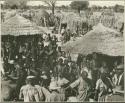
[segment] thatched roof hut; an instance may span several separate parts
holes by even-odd
[[[1,31],[2,35],[12,35],[16,36],[23,35],[30,35],[39,34],[43,33],[43,31],[35,26],[35,24],[31,23],[30,20],[26,19],[23,17],[17,14],[16,15],[7,20],[2,24],[2,29],[1,27],[2,33]]]
[[[86,35],[79,39],[75,41],[70,41],[63,45],[62,48],[62,49],[66,51],[70,51],[72,53],[81,53],[85,55],[92,54],[94,52],[108,55],[113,56],[124,56],[124,47],[123,43],[124,43],[122,35],[120,35],[120,33],[116,31],[103,26],[103,25],[99,23],[96,27],[92,28],[94,29],[92,30],[86,34]]]

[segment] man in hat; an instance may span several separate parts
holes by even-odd
[[[37,89],[33,86],[33,79],[36,77],[32,76],[28,76],[26,79],[26,85],[22,86],[20,90],[19,98],[24,100],[24,102],[33,102],[34,101],[39,102],[39,97]]]
[[[83,71],[81,74],[81,75],[75,82],[71,83],[69,87],[74,88],[74,87],[78,87],[78,98],[77,96],[78,100],[79,101],[83,101],[81,102],[85,101],[88,101],[88,97],[87,97],[89,89],[90,89],[91,85],[90,81],[87,77],[88,75],[86,71]]]

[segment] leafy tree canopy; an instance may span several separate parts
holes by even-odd
[[[8,6],[8,7],[13,9],[14,8],[18,8],[23,9],[24,8],[25,9],[27,4],[27,0],[5,0],[5,1],[4,5]]]
[[[87,9],[89,5],[89,2],[87,1],[73,1],[73,3],[72,1],[70,5],[72,9],[77,9],[82,10],[83,9]]]

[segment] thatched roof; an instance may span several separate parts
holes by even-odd
[[[28,35],[39,34],[43,33],[43,31],[39,29],[34,25],[36,24],[31,23],[30,20],[26,19],[23,17],[17,14],[16,15],[7,20],[2,24],[2,29],[1,27],[2,31],[2,35],[12,35],[16,36],[23,35]]]
[[[124,56],[124,47],[123,42],[124,44],[123,38],[118,31],[117,33],[116,31],[103,26],[102,24],[98,24],[97,26],[92,29],[94,30],[92,30],[86,34],[86,35],[79,39],[75,41],[72,41],[68,42],[62,46],[62,49],[66,51],[70,51],[72,53],[81,53],[85,55],[92,54],[94,52],[95,52],[108,55],[113,56]]]

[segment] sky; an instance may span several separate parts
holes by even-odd
[[[113,6],[117,4],[125,6],[123,5],[125,5],[125,1],[123,0],[119,1],[121,0],[113,1],[98,1],[100,0],[96,1],[98,0],[92,0],[94,1],[89,1],[89,5],[91,8],[92,5],[105,6]],[[36,6],[40,5],[44,5],[46,4],[41,1],[37,0],[38,1],[28,1],[27,5],[28,4],[29,5]],[[57,1],[57,5],[56,3],[57,6],[66,5],[66,6],[70,4],[72,1],[67,1],[69,0],[65,1]],[[1,0],[0,2],[2,2]]]
[[[93,5],[106,6],[112,6],[117,5],[115,4],[125,5],[124,1],[89,1],[89,6],[91,7]],[[57,6],[65,5],[69,5],[72,1],[57,1]],[[37,5],[41,4],[44,5],[44,3],[40,1],[30,1],[29,0],[28,5]]]

